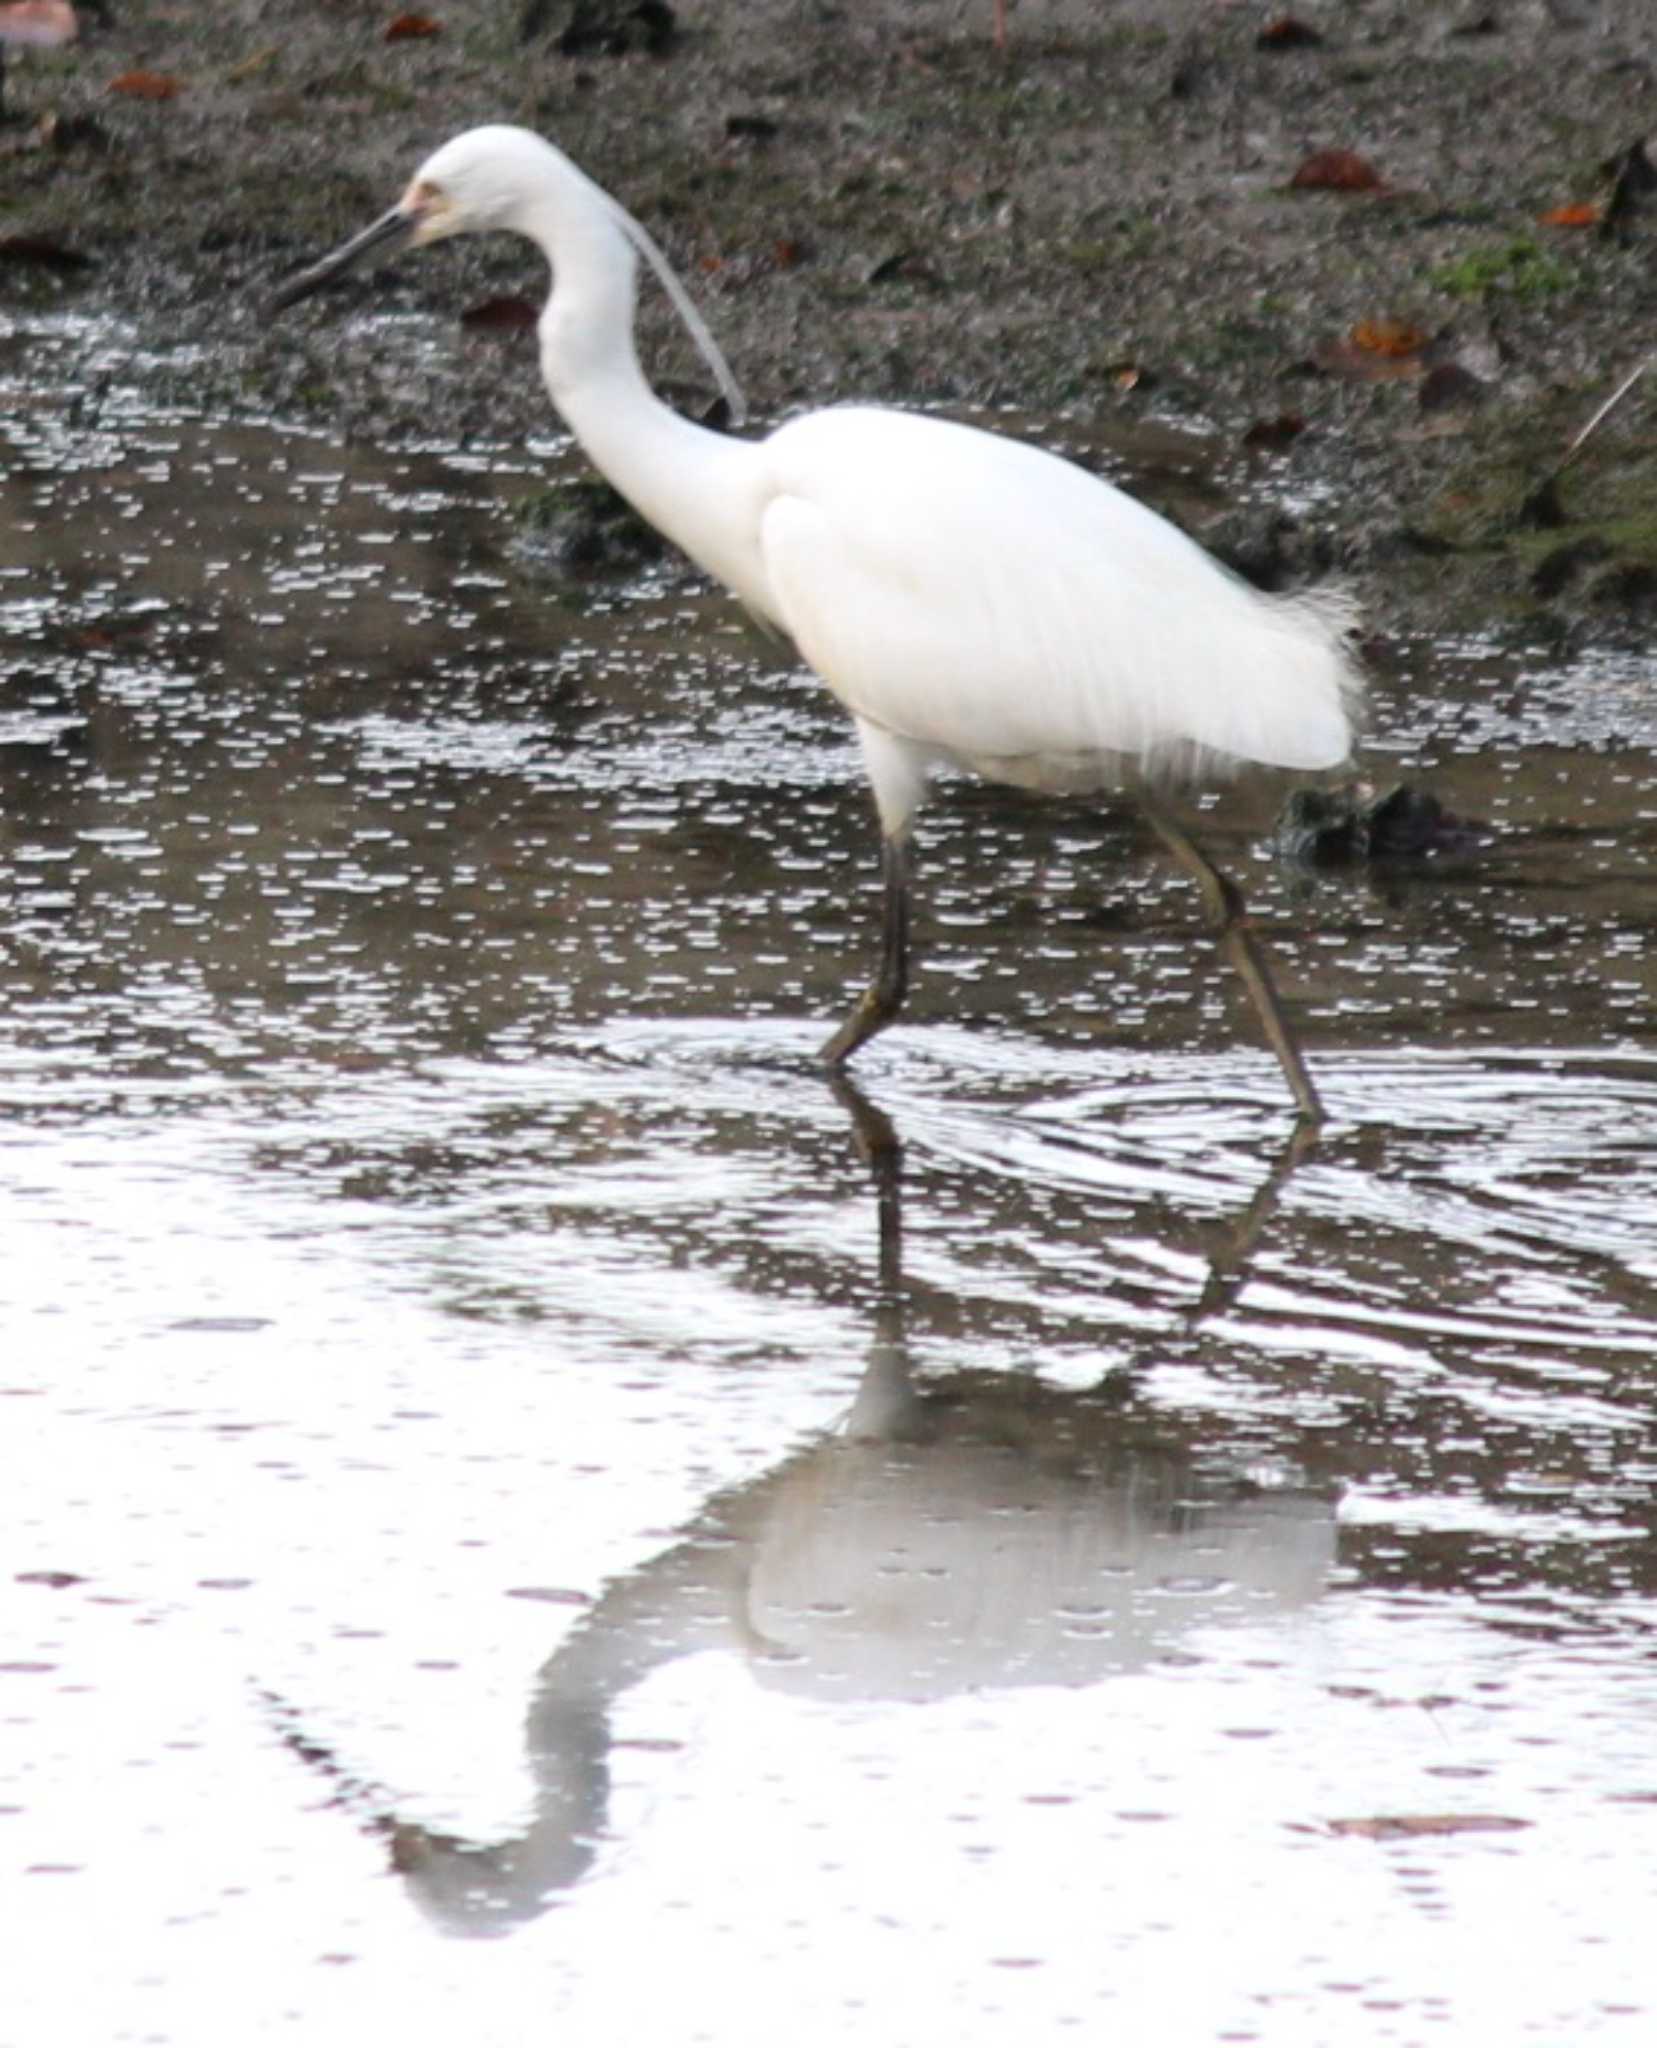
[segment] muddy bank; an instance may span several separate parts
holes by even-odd
[[[540,294],[536,258],[504,240],[413,260],[275,322],[260,303],[264,286],[376,214],[436,140],[482,119],[514,119],[548,132],[650,225],[696,290],[762,417],[838,396],[1019,410],[1074,446],[1156,422],[1203,435],[1226,488],[1204,537],[1286,572],[1335,561],[1360,580],[1381,627],[1443,630],[1489,624],[1572,641],[1644,639],[1657,603],[1657,377],[1632,391],[1565,476],[1557,524],[1525,525],[1511,515],[1583,421],[1651,345],[1657,205],[1629,152],[1657,122],[1644,0],[1448,11],[1363,3],[1300,13],[1312,36],[1261,35],[1282,13],[1266,8],[1120,8],[1025,0],[997,54],[987,4],[886,0],[854,9],[772,0],[682,11],[666,36],[660,9],[625,11],[573,56],[558,48],[568,12],[506,3],[420,17],[434,31],[387,39],[395,8],[242,1],[199,9],[116,3],[75,48],[13,57],[0,142],[0,316],[58,305],[122,316],[158,355],[155,380],[188,348],[187,396],[212,408],[328,423],[371,437],[513,438],[551,428],[526,331],[459,320],[491,297]],[[654,297],[645,315],[658,375],[697,391],[697,367]],[[1338,149],[1362,161],[1308,188],[1290,184],[1310,155]]]

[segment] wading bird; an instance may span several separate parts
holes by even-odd
[[[1348,755],[1360,680],[1344,645],[1351,609],[1340,596],[1269,597],[1243,583],[1150,509],[1067,461],[1004,436],[899,410],[847,405],[793,417],[757,443],[690,423],[654,395],[633,343],[637,254],[656,270],[741,420],[741,397],[718,349],[659,250],[636,221],[557,149],[527,130],[491,125],[459,135],[427,158],[392,211],[279,290],[276,305],[293,303],[370,252],[499,229],[525,236],[549,259],[554,282],[537,330],[549,396],[592,462],[644,516],[768,627],[785,635],[853,717],[883,831],[883,932],[878,974],[821,1054],[835,1068],[900,1012],[908,982],[912,823],[932,766],[950,763],[1017,787],[1072,793],[1134,782],[1156,831],[1198,883],[1303,1114],[1321,1107],[1238,893],[1156,798],[1157,785],[1258,763],[1299,770],[1329,769]]]

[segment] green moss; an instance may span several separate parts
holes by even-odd
[[[1436,288],[1458,296],[1481,297],[1501,293],[1520,298],[1537,298],[1571,289],[1578,280],[1571,266],[1527,236],[1520,236],[1470,252],[1431,274],[1430,281]]]

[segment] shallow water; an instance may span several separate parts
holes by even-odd
[[[123,382],[130,353],[40,322],[0,350],[4,989],[0,1047],[9,1557],[0,1677],[0,1849],[15,1955],[0,2038],[27,2044],[412,2039],[933,2044],[1086,2039],[1307,2044],[1647,2040],[1654,2020],[1657,1194],[1650,677],[1465,646],[1391,649],[1377,683],[1371,773],[1424,780],[1489,833],[1467,854],[1307,883],[1264,856],[1275,787],[1227,796],[1204,837],[1248,881],[1333,1117],[1316,1146],[1294,1149],[1283,1083],[1205,939],[1194,900],[1129,814],[951,786],[922,826],[923,958],[910,1018],[859,1061],[862,1104],[836,1098],[811,1056],[865,971],[877,907],[868,803],[840,719],[813,683],[766,664],[716,601],[663,575],[604,603],[532,582],[510,553],[511,509],[560,451],[381,451],[149,410]],[[883,1205],[864,1155],[884,1113],[905,1151]]]

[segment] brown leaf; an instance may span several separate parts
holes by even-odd
[[[1256,38],[1256,48],[1274,52],[1320,46],[1323,40],[1321,34],[1309,25],[1292,16],[1286,15],[1273,20],[1260,31]]]
[[[462,326],[470,329],[496,331],[519,331],[534,327],[539,317],[539,309],[529,301],[519,296],[498,296],[480,302],[466,309],[460,316]]]
[[[1332,1820],[1324,1823],[1328,1832],[1335,1835],[1383,1841],[1465,1833],[1512,1832],[1528,1828],[1532,1823],[1523,1819],[1485,1814],[1426,1814],[1422,1815],[1386,1815]]]
[[[1423,412],[1429,413],[1466,408],[1480,403],[1487,395],[1486,386],[1460,363],[1445,360],[1427,370],[1418,394],[1418,402]]]
[[[1312,362],[1316,369],[1326,374],[1358,382],[1371,383],[1411,377],[1420,374],[1423,366],[1419,355],[1396,356],[1384,354],[1363,346],[1350,335],[1323,342],[1313,351]]]
[[[1242,438],[1244,448],[1267,452],[1279,452],[1286,449],[1306,430],[1307,422],[1303,416],[1285,411],[1270,420],[1258,420],[1247,429]]]
[[[34,265],[63,273],[91,267],[91,259],[74,251],[47,237],[19,234],[0,236],[0,261]]]
[[[422,14],[407,12],[395,16],[384,31],[384,40],[389,43],[405,40],[427,39],[443,34],[442,24],[433,18]]]
[[[133,98],[159,102],[174,98],[181,89],[181,81],[174,76],[143,70],[134,70],[119,75],[110,81],[108,88],[110,92]]]
[[[1351,340],[1359,348],[1381,356],[1400,359],[1419,355],[1428,338],[1423,331],[1405,322],[1389,318],[1361,320],[1351,330]]]
[[[255,76],[265,69],[281,55],[281,45],[272,45],[264,47],[230,68],[224,75],[226,84],[239,84]]]
[[[1088,375],[1108,383],[1123,394],[1139,391],[1149,391],[1155,387],[1156,379],[1154,372],[1136,359],[1120,358],[1102,361],[1096,358],[1087,365]]]
[[[1316,152],[1305,159],[1289,181],[1291,189],[1303,189],[1353,192],[1384,190],[1384,179],[1366,159],[1349,150],[1332,149]]]
[[[935,282],[935,274],[925,260],[915,250],[900,246],[873,262],[865,272],[864,283],[871,285],[884,284],[898,279],[928,284]]]
[[[1598,202],[1581,202],[1558,206],[1539,216],[1540,224],[1558,227],[1591,227],[1599,225],[1604,216],[1604,208]]]

